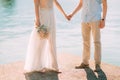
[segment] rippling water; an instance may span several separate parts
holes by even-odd
[[[34,19],[34,11],[33,0],[0,0],[0,64],[3,64],[16,61],[19,60],[24,60],[26,52],[28,41],[29,37],[33,27]],[[105,62],[116,65],[120,66],[120,22],[120,12],[119,7],[120,1],[118,0],[108,0],[108,11],[106,24],[106,28],[105,28],[101,30],[102,36],[102,61]],[[81,17],[81,12],[77,13],[71,21],[67,21],[59,12],[55,7],[56,25],[57,33],[56,38],[57,36],[57,49],[58,53],[71,53],[79,55],[81,55],[82,51],[82,43],[80,19]],[[63,7],[67,14],[71,13],[76,6],[78,4],[79,0],[58,0]],[[92,47],[92,51],[91,51],[93,54],[93,44]]]

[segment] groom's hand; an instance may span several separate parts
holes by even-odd
[[[103,29],[105,26],[105,20],[101,20],[100,23],[100,29]]]

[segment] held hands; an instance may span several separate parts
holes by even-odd
[[[73,16],[73,14],[67,15],[65,14],[66,19],[69,21],[70,21]]]
[[[67,19],[70,21],[73,16],[72,14],[71,14],[67,16]]]

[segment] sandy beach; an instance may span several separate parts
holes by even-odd
[[[80,56],[75,55],[71,54],[65,54],[61,53],[63,54],[58,54],[58,60],[59,68],[62,73],[57,74],[53,73],[43,73],[45,74],[37,73],[32,73],[24,75],[23,72],[24,62],[22,61],[20,61],[13,63],[8,64],[0,65],[0,80],[26,80],[25,77],[26,75],[27,80],[120,80],[120,67],[114,66],[109,64],[103,63],[102,62],[101,68],[102,66],[102,70],[99,72],[98,73],[94,72],[93,73],[94,67],[94,61],[90,61],[90,68],[86,69],[76,69],[74,68],[75,66],[80,64],[81,60]]]

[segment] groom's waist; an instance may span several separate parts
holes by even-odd
[[[87,14],[83,13],[82,14],[81,18],[82,16],[82,22],[93,22],[101,19],[101,13],[99,13],[93,14],[95,13],[91,14]]]

